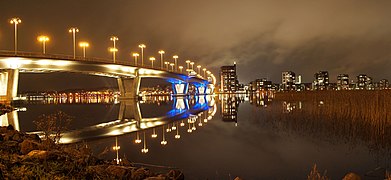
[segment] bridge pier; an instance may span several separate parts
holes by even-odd
[[[203,85],[198,86],[197,89],[197,93],[198,95],[202,95],[206,94],[206,91],[207,87],[206,86],[202,84]]]
[[[134,77],[136,78],[119,78],[117,79],[119,90],[121,94],[121,98],[124,98],[137,99],[139,94],[139,89],[141,81],[141,78],[138,76]]]
[[[180,82],[178,83],[174,83],[172,84],[173,88],[172,87],[173,91],[173,95],[176,96],[184,96],[188,95],[188,88],[189,84],[188,83]]]
[[[17,69],[5,69],[7,70],[0,71],[0,101],[11,102],[17,95],[18,84],[19,74],[19,70]]]
[[[119,120],[123,120],[127,119],[130,120],[134,120],[138,122],[137,124],[138,126],[142,119],[142,117],[138,101],[134,99],[129,100],[121,101],[120,106],[118,117]]]

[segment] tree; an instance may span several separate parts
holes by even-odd
[[[69,130],[69,126],[73,119],[73,117],[69,115],[62,111],[57,111],[56,113],[50,114],[48,115],[44,114],[40,116],[39,116],[37,120],[34,120],[34,124],[36,125],[37,130],[38,130],[42,131],[46,140],[50,140],[56,143],[58,143],[61,137],[61,133],[65,132],[65,131]]]

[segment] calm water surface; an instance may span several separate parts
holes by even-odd
[[[390,169],[390,151],[387,143],[381,142],[372,142],[364,135],[356,135],[348,130],[339,128],[347,124],[320,123],[315,119],[307,118],[302,109],[306,109],[306,104],[301,102],[277,102],[259,98],[217,96],[175,100],[168,97],[156,97],[136,103],[132,102],[118,102],[111,99],[105,99],[98,101],[87,101],[69,102],[49,101],[33,102],[23,105],[26,109],[17,113],[17,118],[20,130],[30,132],[36,130],[32,121],[42,114],[48,114],[61,110],[74,117],[71,127],[72,131],[64,136],[70,142],[81,141],[88,144],[96,153],[103,152],[106,148],[110,149],[103,157],[107,159],[115,159],[117,154],[112,148],[117,141],[119,147],[118,158],[127,157],[131,162],[179,168],[185,173],[186,179],[232,179],[237,176],[247,179],[305,179],[315,162],[322,173],[326,169],[327,175],[333,179],[340,179],[348,172],[355,172],[366,179],[382,179],[385,169]],[[148,153],[142,153],[142,149],[148,149]],[[151,137],[155,132],[157,137]],[[162,146],[162,140],[167,143]],[[164,171],[164,167],[157,170]],[[385,142],[389,142],[388,136]],[[171,128],[171,132],[166,131]]]

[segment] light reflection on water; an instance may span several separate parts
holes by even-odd
[[[347,122],[341,117],[329,112],[324,112],[329,103],[322,101],[313,102],[293,101],[273,101],[274,96],[270,95],[242,96],[233,96],[223,95],[215,98],[195,97],[188,99],[177,99],[170,97],[150,97],[142,99],[138,104],[141,116],[139,121],[135,120],[134,102],[122,102],[114,105],[115,100],[102,104],[68,104],[57,104],[48,111],[65,110],[77,119],[89,119],[90,123],[76,123],[72,129],[79,131],[71,137],[88,144],[98,154],[106,148],[112,149],[101,157],[108,159],[115,159],[118,163],[125,156],[133,162],[140,162],[180,168],[184,171],[187,179],[226,179],[230,177],[240,176],[246,179],[304,179],[315,162],[321,170],[327,170],[328,176],[334,179],[340,179],[348,172],[353,171],[367,178],[379,179],[381,173],[386,169],[390,169],[390,144],[389,129],[381,134],[373,133],[365,124]],[[45,104],[27,104],[27,111],[18,113],[22,130],[33,130],[33,127],[26,128],[28,119],[48,108],[54,106]],[[121,109],[130,110],[134,113],[121,113]],[[100,126],[101,130],[97,130],[95,126]],[[376,172],[370,172],[375,169],[381,169]],[[80,107],[80,111],[75,110]]]

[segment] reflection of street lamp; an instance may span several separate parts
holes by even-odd
[[[79,45],[83,50],[83,56],[85,59],[86,55],[86,48],[89,47],[89,43],[87,42],[80,42]]]
[[[43,52],[43,54],[46,54],[46,42],[49,41],[49,37],[48,37],[44,35],[40,35],[42,36],[38,36],[37,39],[39,42],[42,42]]]
[[[177,71],[177,63],[178,55],[174,55],[173,58],[174,58],[175,72]]]
[[[153,128],[153,134],[151,136],[152,138],[156,138],[157,136],[155,128]]]
[[[116,53],[118,50],[116,47],[116,41],[120,40],[117,38],[119,37],[113,36],[109,38],[111,39],[109,40],[113,41],[113,46],[112,50],[114,51],[110,51],[113,53],[113,60],[115,64],[116,62]]]
[[[180,124],[180,126],[183,126],[181,127],[185,126],[185,124],[183,120],[182,120]]]
[[[178,139],[180,138],[179,131],[179,126],[176,130],[176,133],[175,138]],[[178,125],[178,122],[177,123]]]
[[[162,137],[161,145],[162,143],[162,145],[166,145],[167,143],[167,141],[165,139],[165,133],[164,124],[162,128],[162,134],[163,132]]]
[[[192,132],[192,130],[190,126],[191,123],[188,123],[188,127],[187,132],[190,133]]]
[[[143,135],[144,139],[144,146],[142,150],[141,148],[141,152],[144,153],[148,153],[148,149],[146,147],[146,143],[145,130]]]
[[[160,54],[161,69],[163,69],[163,64],[165,51],[161,50],[157,52]]]
[[[200,74],[201,66],[202,65],[197,65],[198,73],[199,74]]]
[[[180,73],[182,73],[183,67],[184,66],[180,66],[178,67],[180,71]]]
[[[10,21],[11,24],[14,24],[14,52],[16,55],[17,51],[17,25],[21,23],[21,19],[16,17],[14,19],[13,17]]]
[[[139,144],[140,142],[141,144],[141,140],[139,136],[139,132],[136,132],[136,136],[135,143]]]
[[[119,160],[119,152],[120,146],[118,146],[118,140],[116,136],[115,146],[113,146],[113,150],[117,151],[116,152],[116,159],[115,160],[117,164],[119,164],[121,160],[120,158]]]
[[[137,53],[133,53],[132,55],[134,58],[135,62],[135,66],[137,66],[137,60],[139,56],[139,54]]]
[[[174,130],[178,129],[177,128],[174,122],[173,125],[171,129]]]
[[[69,33],[72,33],[73,41],[73,57],[75,60],[76,50],[76,33],[79,32],[79,29],[75,27],[73,27],[69,29]]]
[[[195,131],[196,130],[195,123],[196,122],[191,123],[193,124],[192,130]]]
[[[146,48],[146,45],[145,44],[141,44],[137,47],[141,48],[141,59],[142,63],[141,61],[141,66],[145,65],[143,64],[144,62],[144,48]]]
[[[155,60],[155,58],[154,57],[150,57],[149,60],[151,61],[152,67],[153,69],[153,63]]]

